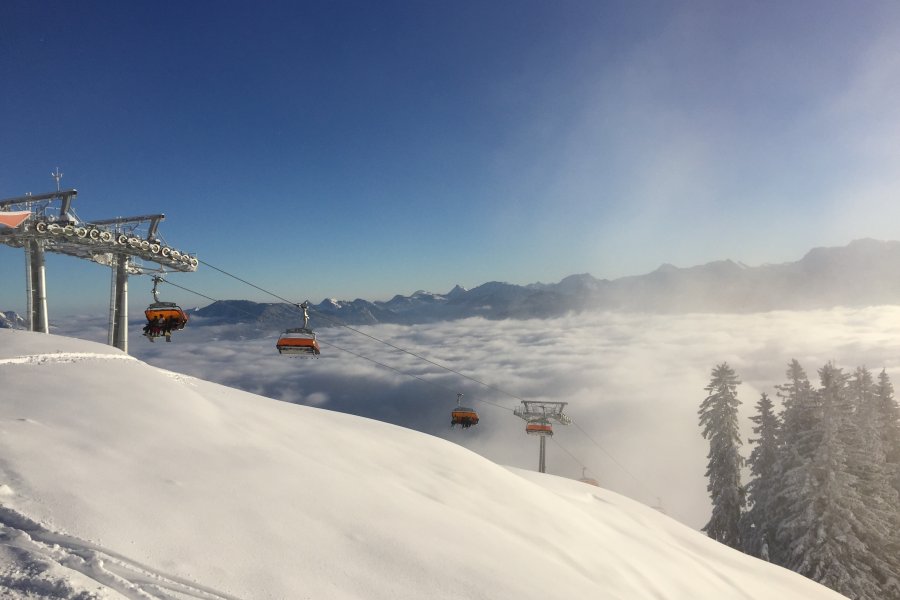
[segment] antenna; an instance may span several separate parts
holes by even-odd
[[[57,191],[61,191],[60,185],[60,181],[62,177],[64,174],[60,172],[58,166],[57,166],[54,172],[51,172],[51,177],[55,178],[57,189]]]

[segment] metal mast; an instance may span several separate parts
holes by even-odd
[[[553,434],[550,420],[555,420],[563,425],[571,424],[571,419],[562,411],[568,402],[556,402],[528,401],[522,400],[522,406],[514,409],[514,414],[526,421],[526,433],[539,435],[539,458],[538,469],[540,473],[546,473],[546,438]]]
[[[60,181],[63,175],[64,174],[59,171],[59,167],[56,167],[55,171],[51,173],[51,177],[55,178],[56,183],[57,191],[58,193],[61,189],[60,185]]]

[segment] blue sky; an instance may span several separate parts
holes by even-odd
[[[65,186],[80,190],[74,209],[85,220],[161,212],[168,215],[160,230],[168,242],[284,296],[317,302],[326,297],[381,299],[419,289],[446,292],[456,283],[471,287],[487,281],[551,282],[581,271],[608,278],[647,272],[664,262],[687,266],[727,257],[753,264],[795,260],[813,246],[843,245],[856,238],[900,239],[900,5],[895,2],[619,2],[581,1],[233,2],[57,3],[12,0],[0,3],[0,197],[53,190],[50,171],[59,166]],[[102,309],[108,304],[108,270],[65,257],[52,257],[47,268],[51,315]],[[272,299],[206,268],[195,274],[173,276],[173,281],[217,298]],[[0,309],[24,309],[22,251],[0,247]],[[148,278],[131,278],[133,305],[150,301]],[[186,305],[205,304],[203,299],[175,290],[169,296]]]

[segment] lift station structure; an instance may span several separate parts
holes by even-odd
[[[514,414],[526,421],[526,434],[539,436],[539,464],[538,469],[540,473],[546,473],[546,438],[552,436],[553,432],[551,420],[555,420],[563,425],[571,424],[571,420],[563,411],[568,402],[522,401],[522,406],[514,409]]]
[[[192,272],[200,265],[197,257],[167,245],[159,238],[158,228],[165,215],[157,214],[84,221],[78,218],[71,207],[78,193],[75,189],[59,190],[60,172],[53,174],[57,182],[57,192],[0,199],[0,239],[0,244],[25,250],[27,316],[30,331],[49,333],[45,264],[45,252],[55,252],[94,262],[112,268],[108,344],[128,352],[128,337],[127,281],[129,275],[171,271]],[[155,263],[159,267],[149,268],[144,266],[144,262]]]

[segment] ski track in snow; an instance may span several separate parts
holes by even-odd
[[[25,598],[71,600],[100,600],[108,598],[124,598],[128,600],[240,600],[235,597],[177,576],[169,575],[97,545],[63,533],[54,532],[9,508],[0,506],[0,557],[13,557],[13,561],[0,561],[0,598],[7,598],[2,591],[7,590],[13,593],[12,598]],[[67,572],[76,572],[95,585],[74,584],[75,578],[66,576]]]
[[[0,503],[0,598],[63,600],[103,600],[109,598],[133,600],[240,600],[237,598],[177,576],[168,575],[117,553],[66,534],[52,531]],[[55,352],[0,359],[0,366],[65,364],[86,361],[137,361],[134,357],[124,354],[72,352]],[[182,375],[160,369],[165,375],[183,384],[194,385]],[[4,485],[0,495],[10,495]]]
[[[59,352],[55,353],[41,354],[21,356],[12,358],[0,359],[0,366],[9,365],[42,365],[47,364],[70,363],[93,360],[113,360],[136,361],[134,357],[124,354],[85,353],[73,352]]]

